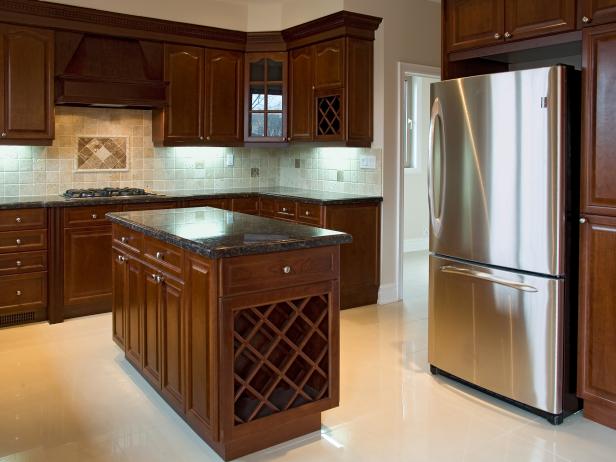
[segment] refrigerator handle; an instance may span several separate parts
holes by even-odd
[[[444,200],[445,178],[445,159],[444,152],[445,148],[444,141],[444,125],[441,102],[437,96],[433,102],[431,112],[429,135],[429,144],[427,172],[428,176],[428,197],[430,217],[433,233],[438,236],[441,228],[441,218],[443,210]],[[435,143],[437,135],[439,138],[438,153],[435,154],[440,156],[440,179],[439,183],[440,193],[438,211],[435,207],[435,190],[434,171],[435,149]]]
[[[533,286],[505,279],[499,278],[487,273],[474,270],[452,266],[441,266],[441,271],[445,273],[455,274],[479,279],[509,287],[518,290],[531,293],[538,292],[538,289]]]

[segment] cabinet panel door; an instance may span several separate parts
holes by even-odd
[[[344,49],[345,39],[341,38],[320,43],[314,46],[314,83],[315,89],[340,87],[344,85],[344,60],[345,56]]]
[[[126,291],[125,284],[126,272],[125,257],[123,253],[113,249],[112,270],[113,291],[112,306],[112,337],[118,346],[125,350],[125,309]]]
[[[143,324],[143,374],[155,387],[160,388],[160,381],[161,377],[160,372],[161,359],[160,350],[160,313],[161,285],[155,279],[152,270],[146,268],[144,274],[144,291]]]
[[[289,135],[289,141],[308,141],[312,140],[314,130],[313,125],[313,102],[314,98],[313,75],[313,47],[304,47],[292,51],[290,55],[290,63],[289,84],[290,88]]]
[[[522,39],[539,36],[547,34],[570,31],[575,29],[575,0],[506,0],[505,9],[505,31],[511,34],[511,40]]]
[[[31,139],[46,140],[52,140],[54,135],[53,84],[52,66],[53,60],[53,31],[17,26],[2,25],[0,30],[3,34],[1,55],[3,55],[4,93],[4,124],[1,128],[3,134],[2,139],[17,140],[27,140]]]
[[[173,45],[165,44],[165,78],[169,83],[167,91],[168,105],[165,111],[165,129],[164,138],[168,141],[182,142],[199,140],[203,138],[204,91],[204,69],[205,67],[204,48],[181,45]]]
[[[170,403],[180,412],[184,413],[184,398],[185,394],[184,377],[184,350],[183,346],[184,334],[183,326],[184,320],[183,297],[183,286],[167,277],[161,286],[160,314],[161,318],[161,337],[162,371],[161,385],[163,393]]]
[[[243,110],[242,106],[243,60],[243,54],[239,52],[220,50],[207,50],[207,83],[206,100],[207,104],[206,125],[206,140],[213,142],[222,142],[226,144],[240,144],[243,139]]]
[[[125,351],[127,360],[133,364],[137,369],[141,370],[143,363],[143,311],[144,289],[144,274],[142,265],[137,261],[133,259],[128,259],[125,264],[125,309]]]
[[[579,340],[580,349],[578,387],[580,396],[585,399],[599,400],[603,405],[616,406],[616,334],[616,287],[614,283],[616,276],[616,218],[586,216],[588,222],[581,227],[580,295]],[[613,421],[616,422],[616,407],[613,407]]]
[[[453,51],[462,49],[473,48],[502,43],[504,32],[504,0],[445,0],[445,30],[447,38],[447,51]]]
[[[616,21],[616,0],[580,0],[581,4],[580,6],[581,14],[580,21],[584,17],[588,18],[587,22],[581,21],[582,26],[591,26],[599,24],[604,24]]]
[[[614,130],[614,121],[616,117],[616,95],[613,84],[616,78],[616,24],[584,30],[583,39],[583,63],[584,95],[583,115],[582,184],[582,209],[584,213],[616,215],[616,156],[613,149],[616,144],[616,130]]]
[[[351,38],[347,38],[347,85],[346,89],[347,139],[350,144],[355,145],[370,146],[373,138],[373,41]]]
[[[85,228],[65,228],[64,234],[64,305],[87,304],[111,304],[112,286],[112,231],[111,226],[98,226]]]

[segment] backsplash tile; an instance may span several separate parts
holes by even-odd
[[[77,137],[77,165],[76,170],[80,171],[89,170],[125,170],[128,168],[127,159],[127,137]]]
[[[51,147],[0,146],[0,196],[59,194],[70,188],[113,187],[140,187],[159,191],[172,190],[203,190],[209,188],[259,187],[284,186],[318,190],[366,194],[381,194],[382,188],[381,172],[382,152],[376,149],[292,147],[287,149],[275,148],[229,148],[213,147],[157,148],[152,145],[151,111],[143,110],[67,107],[56,107],[56,139]],[[126,140],[125,151],[126,169],[104,170],[90,167],[83,172],[76,160],[86,140],[80,149],[79,138]],[[359,155],[376,155],[377,165],[376,170],[359,170]],[[226,166],[225,158],[233,153],[234,161],[232,166]],[[338,171],[343,171],[343,181],[338,182]]]

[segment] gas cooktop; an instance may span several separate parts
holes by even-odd
[[[69,189],[63,193],[63,196],[67,198],[83,198],[106,197],[119,197],[138,196],[153,195],[153,193],[149,193],[140,188],[115,188],[107,187],[105,188],[81,189]]]

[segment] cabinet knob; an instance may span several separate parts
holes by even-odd
[[[581,224],[585,224],[587,220],[585,219],[587,218],[582,217],[579,219],[579,223]]]
[[[92,219],[97,219],[98,218],[97,214],[93,214],[91,215]]]
[[[16,245],[21,245],[22,242],[21,239],[17,238],[15,242],[16,242]]]
[[[290,141],[293,139],[290,137],[289,136],[287,140]]]
[[[590,23],[591,22],[591,18],[586,16],[583,16],[582,18],[582,22],[586,24]]]
[[[7,133],[6,132],[2,132],[1,135],[1,137],[6,137],[7,135]]]
[[[22,262],[19,260],[16,261],[16,266],[19,267],[21,267],[22,266]]]
[[[207,136],[206,139],[208,141],[210,141],[211,137],[210,139],[210,136]]]
[[[312,88],[313,92],[315,90],[315,86],[313,84]]]
[[[289,210],[285,207],[283,207],[282,210],[282,212],[287,213],[288,211]]]
[[[495,39],[497,40],[501,38],[501,37],[500,33],[495,33],[494,36]]]
[[[156,259],[163,260],[164,258],[164,253],[159,251],[155,254]]]
[[[123,237],[120,238],[121,243],[126,244],[127,244],[128,240],[128,238],[123,236]]]
[[[504,36],[507,40],[508,39],[512,37],[512,34],[508,32],[505,32]]]
[[[156,274],[153,274],[152,276],[155,282],[158,284],[162,283],[164,280],[164,276]]]
[[[21,223],[22,221],[21,217],[17,217],[15,221],[17,222],[15,223]]]
[[[306,216],[310,216],[310,211],[306,210],[305,213]]]
[[[22,295],[22,291],[21,290],[17,290],[16,293],[17,296],[21,296]]]
[[[282,269],[283,273],[287,274],[291,273],[291,267],[289,266],[284,266]]]
[[[204,137],[202,136],[199,137],[200,140],[204,140]]]
[[[125,262],[128,259],[125,256],[121,255],[118,256],[118,261],[121,263]]]

